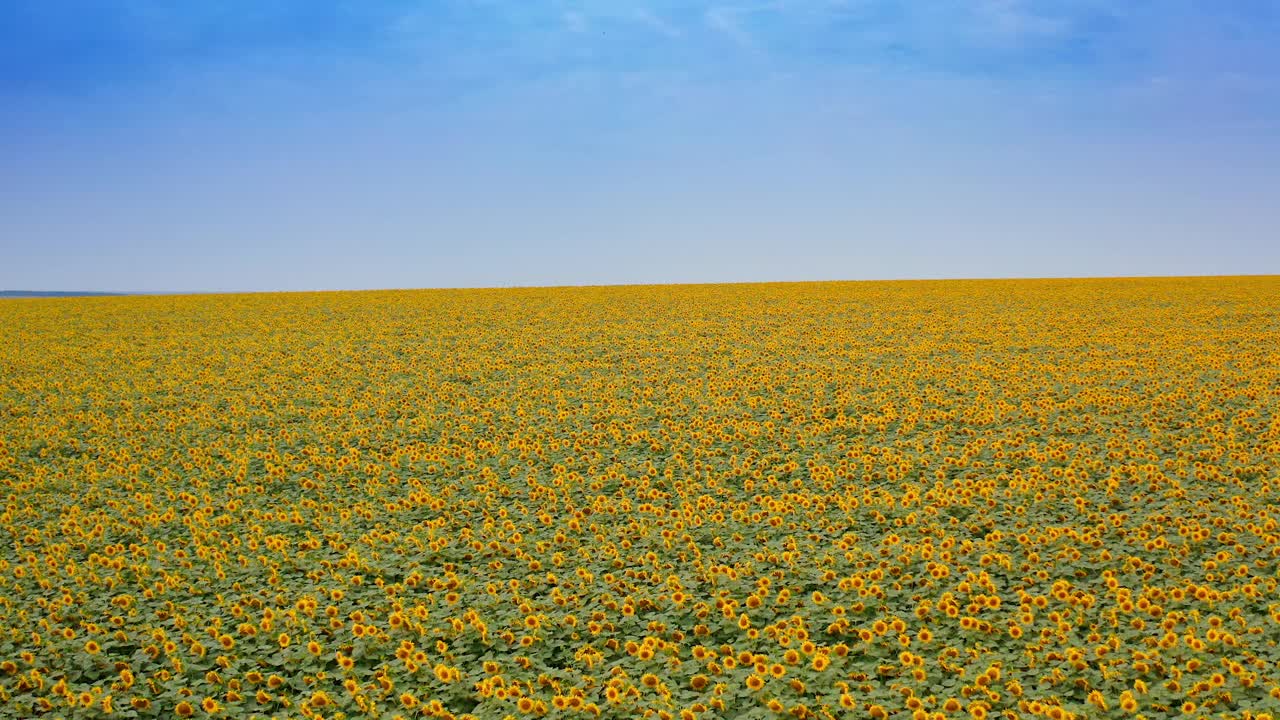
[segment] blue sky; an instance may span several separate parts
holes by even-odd
[[[861,0],[689,3],[666,0],[440,0],[433,2],[245,0],[214,2],[8,0],[0,15],[0,288],[213,291],[824,279],[1280,273],[1280,3],[1271,1]]]

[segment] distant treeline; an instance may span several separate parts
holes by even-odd
[[[116,296],[124,294],[122,293],[101,292],[83,291],[35,291],[13,290],[0,290],[0,297],[70,297],[93,296]]]

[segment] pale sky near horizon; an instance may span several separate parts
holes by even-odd
[[[896,278],[1236,274],[1280,273],[1280,3],[1068,0],[677,2],[670,0],[492,0],[166,3],[159,0],[9,1],[0,6],[0,290],[215,291]]]

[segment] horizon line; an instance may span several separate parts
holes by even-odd
[[[1047,281],[1116,280],[1169,280],[1259,278],[1280,277],[1280,273],[1258,273],[1183,275],[1102,275],[947,277],[910,277],[842,278],[786,280],[739,280],[716,282],[701,282],[695,281],[671,282],[532,284],[414,287],[319,288],[300,290],[145,290],[118,291],[0,290],[0,299],[64,299],[90,297],[109,297],[237,295],[448,291],[501,290],[533,290],[608,288],[691,287],[742,285],[934,282]]]

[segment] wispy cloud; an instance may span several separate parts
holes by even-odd
[[[1050,15],[1034,8],[1025,0],[982,0],[975,3],[972,10],[978,31],[992,37],[1008,41],[1055,36],[1065,34],[1071,30],[1071,23],[1064,17]]]
[[[704,16],[707,26],[729,38],[739,45],[748,48],[754,47],[753,37],[744,30],[739,22],[736,9],[723,6],[716,6],[707,10]]]
[[[572,33],[585,33],[588,29],[588,22],[586,18],[582,13],[574,11],[566,11],[562,16],[565,28]]]
[[[104,89],[125,87],[188,88],[193,97],[209,94],[195,88],[206,78],[218,78],[219,88],[257,87],[270,78],[312,88],[364,89],[382,86],[410,97],[456,97],[511,90],[588,74],[606,87],[620,87],[624,77],[645,77],[655,86],[678,79],[707,92],[731,81],[755,82],[763,69],[805,82],[858,69],[879,73],[897,87],[928,78],[951,84],[976,80],[1021,98],[1043,93],[1065,97],[1142,86],[1146,77],[1170,77],[1169,87],[1141,95],[1174,97],[1166,103],[1194,104],[1178,92],[1235,103],[1240,114],[1260,114],[1280,104],[1280,87],[1267,70],[1275,65],[1280,39],[1280,12],[1252,0],[1209,7],[1187,2],[1080,0],[714,0],[694,4],[670,0],[560,0],[444,0],[407,6],[383,0],[338,3],[319,10],[304,0],[226,0],[226,5],[180,7],[158,0],[132,0],[109,12],[101,1],[81,15],[38,0],[17,0],[16,4],[0,3],[0,88],[72,93],[91,81]],[[79,37],[65,29],[78,22],[95,28],[96,57],[79,49]]]
[[[644,8],[640,8],[635,10],[632,16],[634,20],[663,35],[669,38],[678,38],[683,35],[682,31],[677,27],[648,9]]]
[[[742,21],[743,17],[755,11],[755,8],[735,6],[717,5],[706,10],[704,14],[704,20],[707,27],[729,39],[741,48],[755,52],[760,49],[754,34],[745,28]]]

